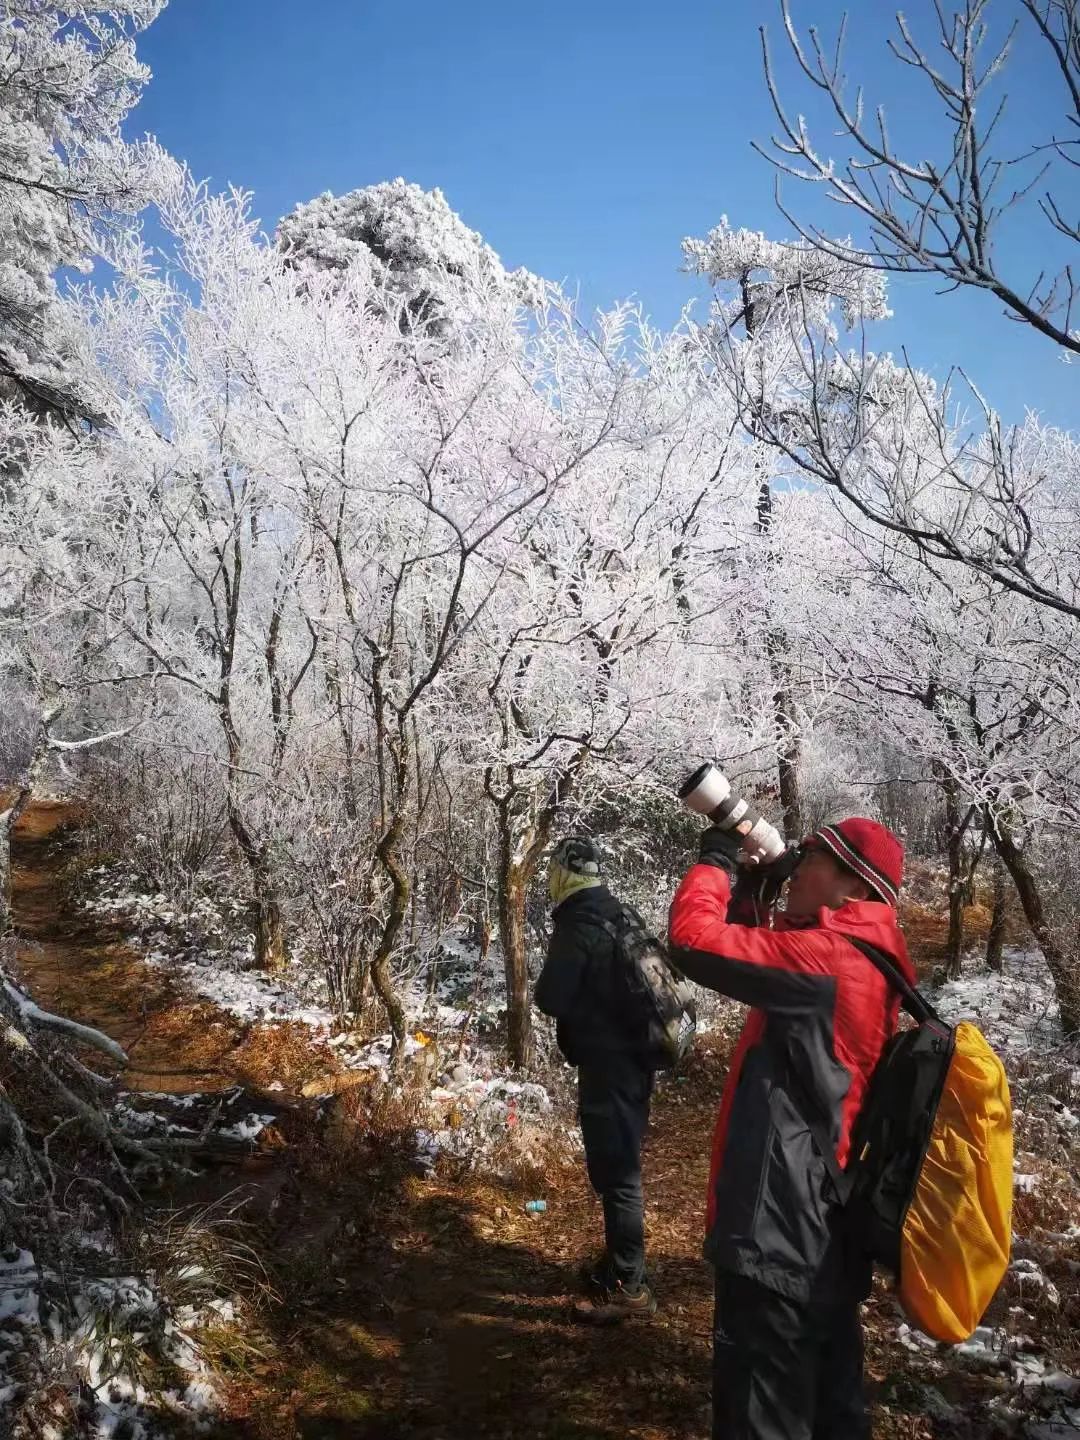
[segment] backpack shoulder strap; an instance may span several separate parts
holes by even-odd
[[[618,921],[599,915],[585,915],[579,918],[586,923],[604,930],[616,942],[629,932],[638,929],[647,934],[648,929],[639,913],[628,905],[620,904],[620,910]]]
[[[932,1021],[944,1027],[944,1022],[930,1003],[906,978],[892,960],[884,951],[870,943],[841,932],[849,943],[866,956],[892,987],[901,995],[904,1009],[920,1024]]]
[[[801,1077],[790,1063],[788,1069],[788,1082],[799,1105],[801,1115],[808,1128],[842,1205],[846,1204],[854,1185],[854,1177],[839,1166],[832,1143],[822,1123],[820,1115]],[[845,933],[844,938],[870,960],[890,985],[901,994],[904,1008],[920,1024],[930,1021],[947,1028],[929,1002],[907,979],[884,951],[867,942],[859,940]]]

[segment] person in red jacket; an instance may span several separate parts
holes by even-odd
[[[761,903],[769,867],[737,871],[738,849],[730,834],[713,827],[703,833],[700,858],[683,879],[671,907],[669,933],[673,958],[689,979],[751,1006],[725,1084],[713,1142],[705,1253],[716,1269],[713,1398],[713,1440],[868,1440],[870,1431],[863,1395],[860,1303],[869,1292],[870,1268],[846,1246],[841,1207],[829,1170],[847,1165],[852,1128],[879,1057],[896,1024],[900,1000],[855,940],[882,950],[909,979],[915,979],[895,910],[902,877],[903,845],[888,829],[871,819],[853,818],[820,829],[805,841],[781,911],[774,914]],[[836,1162],[829,1167],[810,1130],[831,1138]],[[732,899],[730,875],[739,873]]]

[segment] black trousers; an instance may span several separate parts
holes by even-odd
[[[592,1055],[579,1064],[579,1115],[590,1182],[603,1203],[606,1243],[606,1263],[609,1279],[632,1291],[638,1290],[644,1278],[645,1260],[643,1202],[641,1176],[641,1144],[647,1128],[654,1074],[635,1055],[612,1052]]]
[[[737,1275],[717,1271],[714,1334],[713,1399],[713,1440],[870,1440],[871,1430],[864,1403],[862,1332],[857,1301],[834,1304],[796,1302]]]

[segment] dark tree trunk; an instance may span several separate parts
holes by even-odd
[[[966,883],[962,858],[965,827],[962,822],[957,783],[947,775],[942,781],[945,798],[946,832],[945,838],[948,863],[949,885],[948,893],[949,921],[945,959],[947,976],[952,979],[958,978],[961,972],[964,937],[964,910]]]
[[[272,893],[259,895],[256,906],[255,941],[256,959],[260,967],[273,972],[281,972],[287,965],[287,952],[285,926],[279,902]]]
[[[391,1065],[397,1069],[403,1060],[406,1028],[404,1008],[394,988],[391,970],[391,961],[398,938],[407,917],[412,887],[402,851],[406,821],[409,779],[409,757],[407,736],[399,734],[396,739],[393,767],[395,777],[394,814],[375,851],[391,884],[390,908],[380,934],[370,968],[372,985],[386,1012],[391,1031]]]
[[[1045,959],[1053,980],[1064,1034],[1069,1038],[1080,1035],[1080,962],[1074,946],[1064,942],[1049,919],[1040,885],[1022,848],[1018,846],[1004,822],[999,819],[992,823],[991,836],[996,850],[1015,885],[1026,919]]]
[[[544,833],[538,834],[535,826],[527,827],[523,834],[516,823],[514,794],[511,789],[497,799],[498,862],[497,920],[500,943],[503,953],[507,1011],[507,1047],[509,1062],[514,1068],[525,1068],[531,1059],[532,1041],[531,1000],[528,969],[526,910],[528,891],[543,847],[547,842],[554,817],[543,814],[539,821]]]
[[[530,823],[514,811],[525,793],[510,786],[500,794],[490,771],[485,780],[485,791],[495,805],[498,829],[498,929],[503,952],[507,1000],[507,1044],[510,1063],[519,1069],[529,1065],[532,1049],[531,998],[528,969],[526,909],[528,891],[553,832],[558,812],[572,794],[589,755],[588,745],[582,745],[556,778],[547,797]]]
[[[996,856],[993,865],[993,894],[991,918],[986,947],[986,967],[992,971],[1001,973],[1003,966],[1003,948],[1006,913],[1006,870],[1000,858]]]
[[[252,886],[254,917],[253,925],[256,968],[277,973],[286,967],[288,955],[286,932],[279,900],[264,856],[243,820],[234,797],[230,793],[227,797],[227,814],[229,826],[248,868]]]
[[[778,738],[778,782],[785,839],[795,844],[804,836],[804,828],[800,781],[801,738],[794,698],[787,638],[782,628],[776,625],[768,630],[766,645],[773,687],[772,703]],[[760,534],[770,536],[773,524],[773,499],[769,478],[764,476],[759,483],[756,524]]]
[[[498,921],[500,940],[503,949],[507,999],[507,1041],[510,1064],[516,1068],[525,1068],[531,1059],[532,1033],[526,934],[526,907],[528,880],[521,865],[515,864],[508,855],[501,858],[502,880],[498,902]]]
[[[774,657],[773,673],[776,684],[773,703],[781,738],[781,748],[778,760],[779,790],[785,838],[791,843],[800,843],[805,833],[800,781],[801,741],[792,693],[790,671],[785,663]],[[778,637],[770,636],[770,653],[774,648],[773,640],[780,644]]]

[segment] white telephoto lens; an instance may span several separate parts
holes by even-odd
[[[785,852],[786,847],[782,837],[773,825],[763,817],[759,817],[757,822],[742,843],[745,849],[759,859],[767,862],[775,859]]]
[[[730,784],[723,772],[714,766],[709,766],[702,774],[693,790],[682,796],[683,801],[692,811],[707,816],[730,795]]]
[[[717,822],[722,830],[738,829],[749,809],[748,802],[739,798],[734,804],[728,815],[724,819]]]

